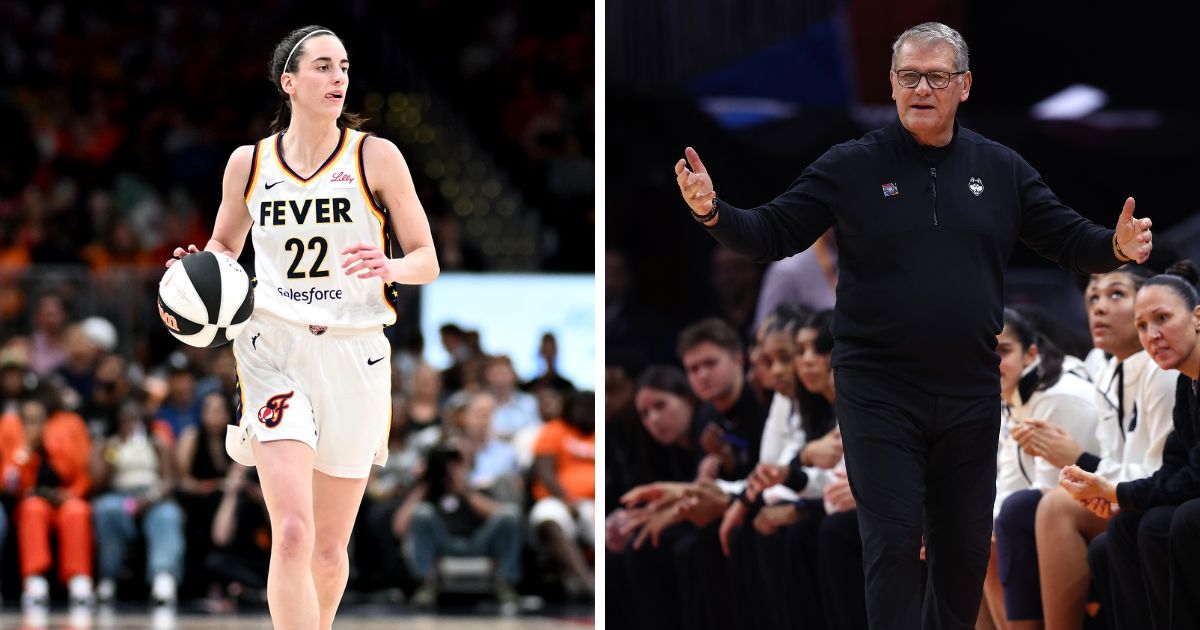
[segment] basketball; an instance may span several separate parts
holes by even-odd
[[[228,256],[204,251],[185,256],[166,271],[159,284],[157,303],[160,317],[171,334],[184,343],[196,347],[217,347],[232,341],[244,328],[253,310],[253,289],[249,276],[237,262]]]

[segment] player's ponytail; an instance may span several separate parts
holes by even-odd
[[[299,67],[299,63],[306,51],[307,41],[313,36],[338,36],[329,29],[318,25],[310,25],[292,31],[277,44],[271,57],[268,77],[279,95],[279,105],[275,118],[271,124],[270,130],[271,134],[286,130],[291,120],[291,106],[290,97],[282,88],[280,77],[285,72],[296,73]],[[367,119],[363,116],[346,111],[344,107],[338,121],[338,127],[359,129]]]

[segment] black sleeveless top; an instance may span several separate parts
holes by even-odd
[[[195,452],[193,456],[190,474],[195,479],[200,480],[223,479],[229,467],[228,456],[225,455],[219,467],[213,459],[212,452],[209,446],[209,441],[218,438],[210,437],[203,427],[198,427]],[[220,451],[224,455],[223,441]]]

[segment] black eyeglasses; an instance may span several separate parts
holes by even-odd
[[[894,70],[899,85],[904,88],[916,88],[923,76],[931,88],[936,89],[943,89],[949,86],[951,78],[965,73],[967,71],[951,72],[938,71],[926,72],[921,72],[910,70]]]

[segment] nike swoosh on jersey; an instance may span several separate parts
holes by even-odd
[[[383,360],[383,357],[381,357],[377,359],[368,359],[367,363],[369,364],[367,365],[373,365]]]
[[[281,180],[273,183],[265,184],[265,189],[270,189],[274,186],[278,185],[279,184],[286,180]]]

